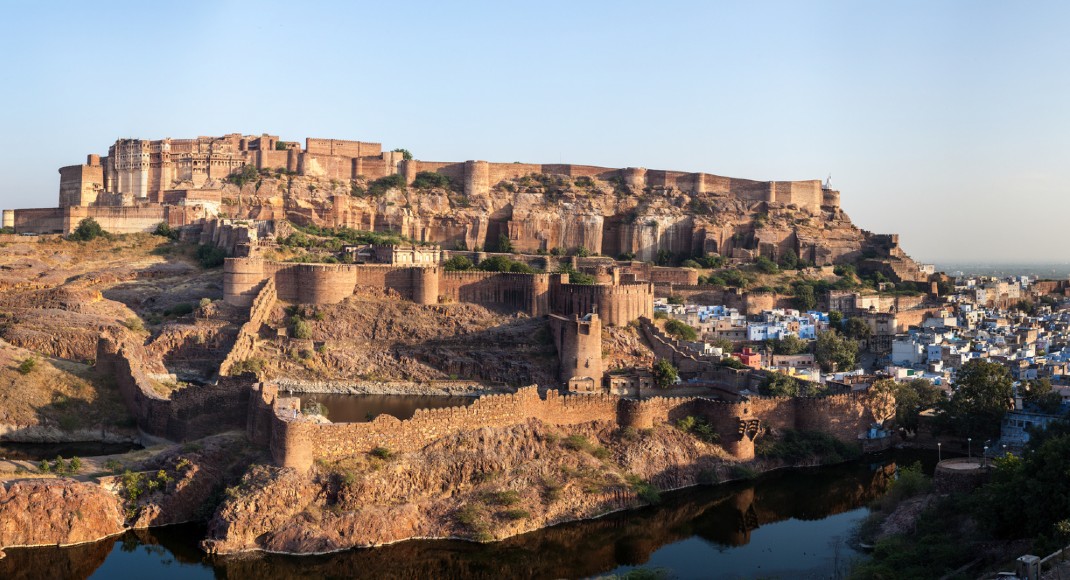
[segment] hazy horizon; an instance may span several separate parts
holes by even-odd
[[[1058,233],[1070,207],[1067,173],[1070,81],[1061,58],[1070,46],[1061,26],[1070,12],[1062,3],[943,2],[939,3],[770,2],[725,4],[673,2],[657,4],[541,2],[537,7],[479,3],[460,6],[415,2],[401,4],[188,2],[179,10],[164,4],[63,5],[18,3],[6,8],[0,43],[6,54],[0,170],[0,208],[56,206],[60,166],[82,163],[88,153],[104,154],[116,137],[158,138],[268,132],[290,141],[312,136],[379,141],[387,148],[406,147],[419,159],[557,162],[697,171],[762,180],[831,179],[845,210],[859,228],[900,235],[902,248],[921,262],[1044,263],[1065,260]]]

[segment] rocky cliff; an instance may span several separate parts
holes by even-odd
[[[296,553],[321,553],[361,546],[376,546],[413,538],[463,538],[481,541],[501,539],[565,521],[584,519],[657,501],[657,491],[729,479],[733,463],[721,448],[665,424],[649,431],[619,430],[607,423],[594,422],[569,428],[556,428],[532,419],[526,424],[507,428],[471,430],[439,441],[415,453],[395,454],[385,450],[335,463],[319,463],[306,475],[291,469],[255,466],[232,492],[211,521],[205,549],[221,554],[253,550]]]
[[[223,211],[232,216],[261,219],[288,219],[297,223],[380,231],[392,230],[417,240],[437,242],[447,249],[495,248],[503,235],[517,251],[581,250],[614,257],[628,253],[642,260],[688,257],[712,252],[743,257],[762,255],[775,259],[790,250],[803,259],[824,265],[877,257],[905,262],[902,268],[906,273],[916,266],[898,250],[894,236],[878,236],[858,229],[837,205],[804,207],[777,201],[749,201],[730,193],[661,186],[638,188],[618,180],[538,174],[502,180],[484,192],[463,193],[459,183],[446,188],[372,187],[364,180],[329,180],[318,177],[266,175],[241,187],[231,184],[208,184],[223,187]]]

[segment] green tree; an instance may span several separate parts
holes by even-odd
[[[829,325],[830,329],[838,330],[842,329],[843,314],[841,312],[834,310],[830,310],[828,314],[829,320]]]
[[[904,382],[897,382],[890,379],[877,380],[870,388],[879,391],[888,391],[894,396],[896,401],[895,416],[896,425],[914,433],[918,429],[919,417],[921,412],[935,407],[945,400],[944,392],[936,387],[928,380],[919,378]]]
[[[511,242],[506,234],[500,234],[497,241],[497,245],[494,251],[504,253],[512,253],[514,250],[513,246]]]
[[[844,326],[844,334],[851,339],[860,340],[868,339],[872,335],[872,331],[868,324],[860,318],[852,317],[847,319],[846,323]]]
[[[725,338],[716,338],[711,343],[713,347],[720,348],[726,354],[731,353],[735,345],[729,340]]]
[[[755,263],[758,270],[763,273],[768,274],[775,274],[779,272],[779,269],[776,263],[764,256],[759,256]]]
[[[1013,391],[1011,374],[1002,364],[975,359],[962,365],[957,372],[951,396],[942,406],[941,425],[961,436],[986,437],[998,436],[1003,415],[1013,406]]]
[[[1054,391],[1051,383],[1049,379],[1045,378],[1039,380],[1026,382],[1021,388],[1020,393],[1025,403],[1034,406],[1044,413],[1053,414],[1058,412],[1062,403],[1062,398],[1060,394]]]
[[[795,288],[794,306],[801,311],[809,311],[814,309],[818,305],[813,286],[806,284],[798,284]]]
[[[655,385],[659,388],[665,389],[673,385],[678,380],[678,372],[675,366],[666,359],[659,359],[653,364],[652,371]]]
[[[858,344],[854,341],[842,336],[834,330],[818,333],[815,348],[815,357],[823,372],[848,371],[854,369],[856,362],[858,350]]]
[[[788,335],[780,339],[772,339],[766,342],[775,355],[796,355],[804,353],[809,350],[809,342],[801,339],[794,335]]]
[[[986,528],[998,537],[1007,538],[1029,537],[1039,539],[1039,553],[1047,553],[1070,542],[1070,479],[1066,475],[1070,470],[1070,424],[1063,421],[1048,425],[1047,429],[1033,434],[1022,457],[1011,455],[996,459],[990,481],[975,494],[972,511]]]
[[[67,238],[75,241],[89,241],[106,235],[106,233],[97,221],[88,217],[81,220],[76,228]]]
[[[692,327],[683,321],[676,319],[670,319],[665,322],[664,328],[667,333],[685,341],[694,341],[698,339],[697,331]]]
[[[402,153],[402,155],[404,160],[411,160],[414,158],[412,153],[408,150],[404,148],[397,148],[392,151]]]
[[[784,269],[793,270],[797,268],[799,264],[799,258],[795,251],[789,248],[780,256],[779,266]]]
[[[771,372],[759,386],[759,391],[762,395],[769,396],[785,396],[792,397],[799,396],[800,392],[800,381],[788,375],[777,372]]]
[[[443,262],[443,269],[446,271],[462,271],[474,269],[474,265],[468,257],[464,256],[453,256]]]

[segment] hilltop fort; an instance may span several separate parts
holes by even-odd
[[[764,256],[776,260],[789,252],[817,266],[861,262],[895,280],[925,281],[929,275],[901,251],[896,235],[876,235],[856,228],[840,208],[840,193],[816,181],[760,181],[678,171],[563,164],[497,163],[482,161],[444,162],[417,160],[403,150],[385,151],[380,143],[307,137],[303,146],[271,135],[249,136],[230,134],[220,137],[151,140],[118,139],[104,156],[89,154],[85,164],[61,167],[58,208],[4,210],[2,224],[18,233],[69,233],[84,218],[91,217],[113,233],[150,231],[163,221],[173,227],[202,224],[221,216],[243,220],[280,221],[372,231],[391,231],[421,242],[434,242],[446,249],[495,249],[505,241],[515,252],[569,252],[662,261],[712,253],[743,260]]]

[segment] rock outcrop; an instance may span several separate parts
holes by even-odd
[[[69,545],[98,540],[125,530],[122,504],[118,498],[97,485],[68,479],[30,479],[0,483],[0,547],[48,545]]]

